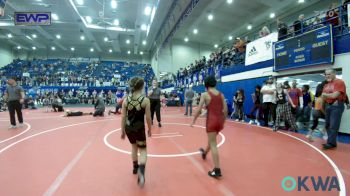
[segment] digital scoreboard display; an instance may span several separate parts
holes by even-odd
[[[332,27],[329,25],[313,30],[298,36],[280,41],[274,44],[274,70],[277,71],[283,70],[303,67],[322,64],[329,64],[333,63],[334,59],[333,54],[333,44]]]

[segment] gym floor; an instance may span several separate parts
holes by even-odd
[[[269,129],[252,125],[227,120],[224,129],[218,137],[218,141],[222,175],[221,179],[215,179],[208,176],[207,172],[213,168],[211,154],[206,160],[202,160],[198,148],[206,146],[207,140],[205,129],[205,118],[200,118],[195,127],[189,127],[192,118],[184,116],[184,108],[167,108],[162,111],[162,127],[152,126],[153,136],[147,140],[148,152],[148,159],[146,167],[146,182],[144,187],[140,188],[137,184],[137,176],[132,174],[132,163],[130,155],[131,146],[127,139],[120,140],[120,115],[114,115],[95,118],[91,116],[73,117],[62,117],[63,113],[46,113],[44,109],[23,111],[25,122],[24,126],[14,129],[9,129],[9,119],[8,112],[0,112],[0,195],[8,196],[17,195],[163,195],[265,195],[271,196],[290,195],[345,195],[350,188],[350,144],[339,143],[337,149],[326,151],[321,150],[322,139],[316,138],[314,142],[308,142],[303,134],[287,132],[274,132]],[[310,177],[305,183],[311,190],[307,192],[303,189],[299,192],[297,187],[289,193],[282,188],[282,180],[289,175],[297,180],[299,176],[303,177],[320,176],[324,179],[334,176],[338,179],[340,190],[332,189],[328,191],[314,191]],[[75,110],[90,111],[90,108],[70,108]],[[289,181],[284,185],[288,187],[293,186],[293,182]]]

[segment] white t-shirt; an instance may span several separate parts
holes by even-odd
[[[275,93],[273,94],[268,94],[264,93],[266,94],[263,93],[263,103],[269,102],[276,103],[276,97]],[[266,90],[271,90],[276,91],[276,87],[273,85],[266,85],[262,87],[261,91]]]

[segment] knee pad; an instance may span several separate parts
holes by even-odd
[[[142,148],[146,148],[146,141],[136,141],[136,143],[137,147]]]

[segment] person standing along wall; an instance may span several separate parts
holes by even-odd
[[[345,108],[344,103],[346,99],[346,86],[343,80],[336,78],[336,74],[335,70],[331,69],[327,69],[325,72],[325,76],[328,83],[324,86],[323,90],[322,97],[325,101],[325,106],[326,128],[328,135],[328,139],[326,144],[323,144],[323,150],[331,149],[337,147],[337,137],[341,122],[342,115]]]
[[[23,126],[22,103],[23,104],[24,102],[24,97],[25,97],[23,88],[21,86],[17,85],[16,81],[13,79],[9,79],[7,82],[8,85],[5,91],[4,97],[8,102],[8,110],[9,110],[11,126],[8,128],[16,128],[16,124],[15,113],[16,111],[18,119],[19,123],[19,126]]]

